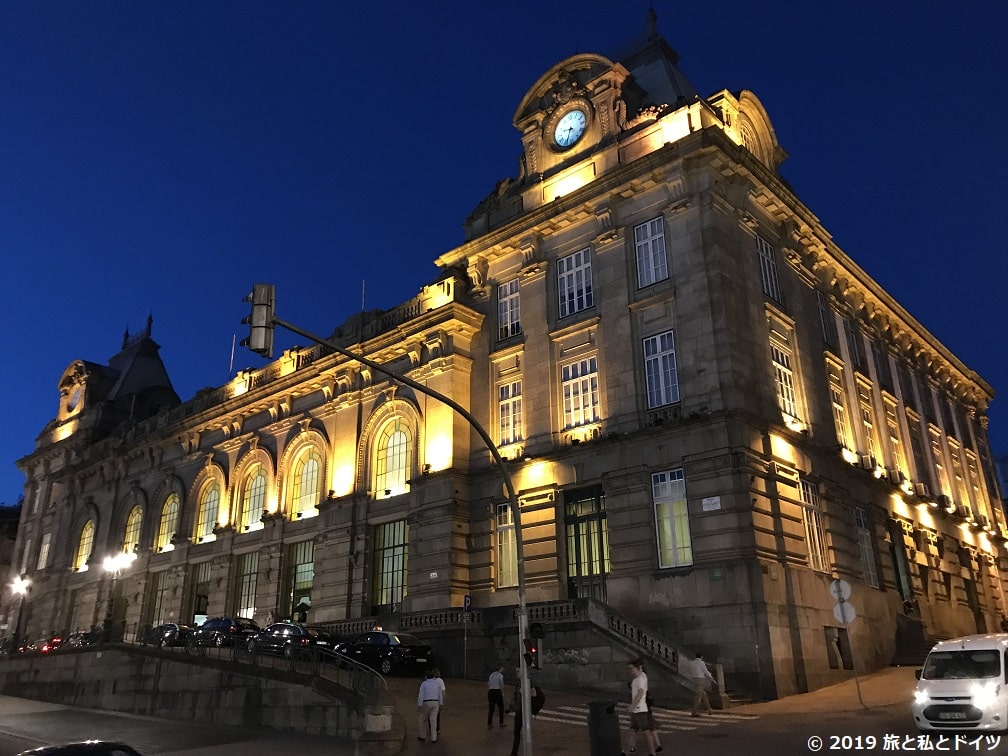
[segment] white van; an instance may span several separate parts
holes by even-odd
[[[929,653],[923,668],[917,671],[918,682],[916,687],[912,709],[916,725],[921,732],[949,730],[996,731],[1008,731],[1008,634],[971,635],[937,643]]]

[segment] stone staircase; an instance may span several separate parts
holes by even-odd
[[[889,666],[906,666],[921,667],[934,644],[941,639],[929,635],[924,624],[920,619],[904,615],[897,615],[896,648]]]

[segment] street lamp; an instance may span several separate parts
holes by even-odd
[[[524,755],[532,756],[531,711],[531,688],[528,662],[524,662],[524,641],[528,636],[528,618],[525,585],[525,572],[519,503],[508,468],[495,443],[479,422],[464,408],[449,397],[383,365],[277,318],[275,314],[276,306],[275,284],[254,284],[252,293],[243,300],[252,303],[250,316],[241,322],[250,325],[250,336],[241,343],[252,351],[271,359],[273,350],[273,329],[278,326],[304,337],[366,366],[443,403],[463,417],[482,439],[500,470],[508,496],[509,506],[513,520],[517,555],[518,629],[519,658],[521,665],[521,676]]]
[[[14,593],[20,595],[20,600],[14,636],[14,647],[16,648],[20,640],[23,612],[25,601],[31,585],[30,581],[23,576],[18,576],[12,581],[11,588]]]
[[[110,641],[113,621],[113,614],[116,582],[122,571],[129,567],[136,559],[136,553],[122,552],[113,556],[106,557],[103,561],[103,568],[110,577],[111,581],[108,594],[106,615],[103,625],[103,641]]]

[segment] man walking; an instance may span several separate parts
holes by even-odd
[[[429,670],[426,673],[426,678],[420,685],[417,700],[417,705],[419,713],[418,720],[418,741],[425,741],[428,734],[432,743],[437,741],[437,717],[443,698],[441,686],[434,677],[433,671]]]
[[[499,727],[504,728],[504,713],[503,688],[504,681],[503,672],[503,665],[498,663],[494,670],[489,676],[487,684],[488,688],[487,693],[488,708],[487,723],[488,730],[493,728],[493,717],[495,708],[499,711]]]
[[[696,688],[694,701],[691,713],[691,717],[697,717],[702,704],[707,714],[712,713],[712,708],[706,691],[713,685],[714,679],[703,659],[703,654],[698,654],[690,663],[690,675]]]
[[[639,734],[643,732],[649,756],[655,756],[656,750],[656,744],[653,721],[649,713],[647,704],[648,688],[648,682],[647,677],[643,670],[642,662],[638,659],[629,663],[629,669],[632,676],[631,687],[630,722],[633,733],[630,751],[635,751]]]

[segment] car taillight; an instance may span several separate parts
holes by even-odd
[[[310,639],[306,637],[302,637],[301,641],[302,645],[307,645],[310,643]]]
[[[230,634],[231,633],[233,633],[237,632],[238,628],[237,627],[232,625],[229,629]]]

